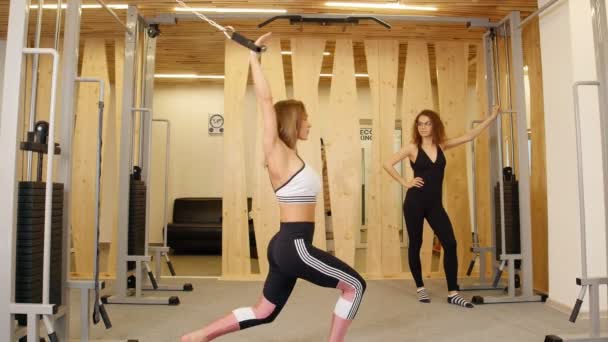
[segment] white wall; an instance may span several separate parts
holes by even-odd
[[[579,219],[575,133],[572,86],[575,81],[596,80],[590,9],[588,1],[566,1],[558,3],[541,17],[540,23],[546,124],[547,179],[549,232],[549,299],[561,305],[572,306],[580,289],[575,285],[575,278],[581,276]],[[590,88],[581,90],[581,104],[584,157],[582,161],[584,170],[585,211],[587,223],[588,259],[590,275],[606,275],[606,257],[603,191],[600,136],[596,89]],[[606,303],[605,297],[601,302],[601,308],[605,311]],[[548,1],[540,0],[539,7]]]
[[[209,136],[208,131],[208,113],[224,113],[224,93],[223,84],[197,83],[160,83],[155,84],[154,117],[170,119],[172,127],[170,158],[170,173],[167,220],[172,221],[173,202],[176,197],[222,197],[223,176],[232,172],[223,168],[223,136]],[[165,127],[155,122],[153,130],[152,162],[153,178],[151,183],[153,223],[150,233],[150,242],[162,242],[163,217],[162,212],[163,205],[162,200],[164,195]],[[252,87],[248,87],[245,99],[246,165],[253,165],[255,144],[255,131],[251,128],[255,127],[256,110],[255,97]],[[317,121],[313,120],[313,129],[322,129],[326,120],[330,119],[330,115],[327,111],[329,100],[329,87],[321,87],[319,95],[320,103],[320,111]],[[360,113],[352,113],[363,118],[371,118],[370,109],[371,103],[369,89],[361,89],[359,93]],[[247,173],[248,195],[252,196],[253,173]],[[290,97],[293,93],[290,86],[287,90]]]

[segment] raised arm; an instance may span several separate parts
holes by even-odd
[[[259,55],[257,53],[251,52],[250,57],[250,61],[252,76],[254,83],[255,94],[263,116],[263,146],[265,155],[267,156],[273,151],[279,142],[276,115],[270,87],[263,73],[259,59]],[[260,46],[270,39],[271,33],[266,33],[255,42],[256,45]]]
[[[455,147],[468,142],[474,139],[478,136],[497,118],[500,108],[499,106],[494,106],[492,114],[488,118],[471,130],[467,132],[463,135],[455,138],[447,139],[442,148],[445,150]]]
[[[407,158],[409,159],[413,154],[414,148],[415,148],[413,144],[408,144],[403,146],[401,150],[396,153],[387,161],[383,165],[384,170],[395,180],[403,186],[408,189],[413,186],[420,187],[424,184],[420,178],[416,178],[413,180],[408,182],[400,175],[393,166]]]

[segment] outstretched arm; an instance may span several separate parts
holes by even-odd
[[[279,142],[276,115],[270,87],[263,73],[259,59],[259,55],[257,53],[251,52],[250,57],[250,63],[255,92],[258,104],[262,112],[263,118],[263,146],[265,155],[268,156],[275,148]],[[266,33],[255,42],[256,45],[260,46],[270,39],[272,33]]]
[[[493,109],[492,115],[478,125],[473,129],[467,132],[463,135],[455,138],[447,139],[442,148],[445,150],[455,147],[473,140],[478,136],[497,118],[500,108],[499,106],[495,106]]]

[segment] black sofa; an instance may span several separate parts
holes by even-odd
[[[173,217],[173,221],[167,225],[167,245],[177,254],[200,254],[221,255],[222,251],[222,198],[178,198],[174,200]],[[251,258],[257,258],[257,252],[253,224],[253,220],[249,219],[249,235]],[[251,198],[248,198],[248,212],[251,211]]]

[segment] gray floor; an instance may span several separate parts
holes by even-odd
[[[432,304],[419,304],[415,298],[413,281],[368,281],[368,289],[359,313],[349,333],[347,341],[497,341],[542,342],[546,334],[573,334],[586,332],[588,321],[582,320],[575,325],[568,323],[566,315],[552,309],[545,304],[539,303],[478,306],[474,309],[464,309],[451,306],[445,303],[445,286],[443,281],[431,281],[426,283],[433,300]],[[262,291],[262,282],[228,282],[209,279],[187,280],[195,285],[194,292],[172,293],[180,296],[182,304],[176,307],[107,305],[114,327],[106,332],[101,325],[93,327],[91,337],[100,340],[135,339],[142,341],[179,341],[178,337],[238,307],[253,305]],[[220,341],[326,341],[332,312],[338,294],[337,290],[322,289],[304,282],[299,282],[284,310],[273,324],[254,328],[217,339]],[[78,339],[79,327],[77,315],[72,315],[72,337]],[[73,292],[71,306],[78,313],[78,296]]]

